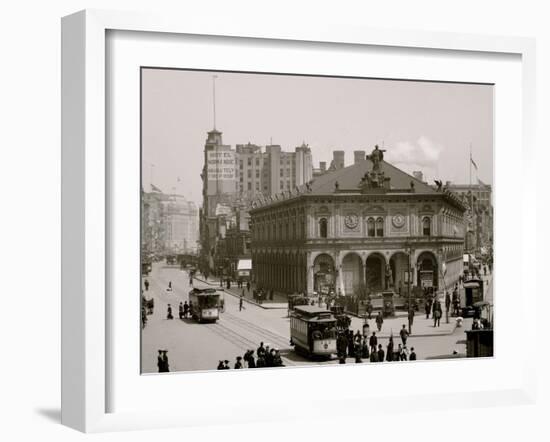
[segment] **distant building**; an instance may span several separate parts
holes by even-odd
[[[199,212],[194,202],[188,201],[182,195],[172,194],[167,194],[157,191],[147,193],[142,192],[141,202],[142,206],[142,223],[141,227],[142,249],[148,253],[160,255],[169,254],[193,254],[198,251],[199,229]]]
[[[460,196],[462,200],[467,207],[466,218],[467,226],[466,247],[466,251],[472,253],[479,253],[483,250],[487,251],[492,249],[493,239],[493,216],[492,193],[492,186],[482,183],[481,181],[477,184],[454,184],[448,181],[444,186],[449,190]]]

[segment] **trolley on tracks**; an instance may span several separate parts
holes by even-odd
[[[218,290],[214,288],[193,288],[189,293],[189,304],[191,317],[200,323],[203,322],[216,322],[219,318],[220,312],[223,308],[223,300],[222,293]]]
[[[295,306],[290,317],[290,323],[291,345],[294,345],[296,353],[301,353],[309,357],[316,357],[329,358],[337,352],[336,344],[337,332],[336,323],[336,319],[332,312],[315,306],[300,305],[302,306]]]

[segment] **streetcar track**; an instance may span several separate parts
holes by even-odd
[[[250,331],[260,334],[267,338],[267,340],[277,344],[279,347],[286,348],[290,347],[289,340],[283,336],[269,330],[267,330],[249,321],[235,316],[227,312],[223,314],[224,319],[229,319],[229,322],[232,322],[241,327],[246,328]]]
[[[206,324],[205,326],[210,330],[219,336],[225,339],[235,345],[240,346],[236,341],[245,344],[245,349],[254,349],[257,343],[218,322],[214,324]],[[285,365],[296,365],[296,363],[286,357],[281,355],[281,359],[285,361]]]

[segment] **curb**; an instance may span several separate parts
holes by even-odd
[[[287,310],[287,307],[267,307],[253,300],[243,296],[243,300],[248,303],[259,307],[265,310]],[[218,287],[222,290],[229,295],[230,295],[236,298],[240,298],[240,296],[229,291],[226,288]],[[210,282],[200,278],[195,277],[192,279],[195,279],[204,283],[208,284],[212,286],[216,286],[218,284],[214,284]]]

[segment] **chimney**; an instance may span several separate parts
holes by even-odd
[[[326,171],[326,167],[327,163],[323,161],[319,163],[320,171],[323,173],[327,172]]]
[[[336,150],[338,151],[333,151],[333,159],[334,165],[336,170],[344,168],[344,164],[345,152],[341,150]]]
[[[421,171],[413,171],[413,176],[418,180],[422,182],[424,181],[423,176],[423,172]]]
[[[362,161],[365,160],[366,156],[366,151],[362,150],[357,150],[355,151],[354,152],[354,164],[357,164]]]

